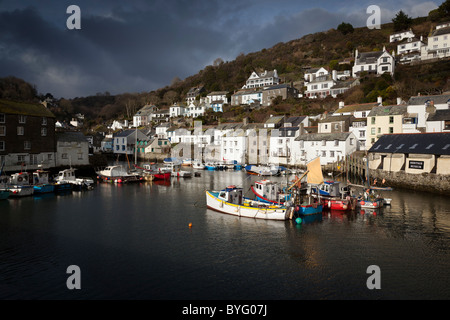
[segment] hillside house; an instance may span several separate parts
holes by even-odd
[[[197,87],[192,87],[188,92],[186,96],[186,104],[189,105],[194,102],[195,102],[196,98],[205,91],[204,86],[199,86]]]
[[[278,76],[277,71],[275,68],[273,71],[269,71],[265,70],[264,72],[258,73],[254,71],[250,76],[246,82],[246,84],[241,88],[244,89],[256,88],[270,86],[280,84],[280,79]]]
[[[271,86],[262,90],[262,106],[269,106],[272,104],[272,100],[278,97],[281,97],[282,101],[290,97],[298,97],[299,91],[295,88],[292,86],[288,84],[281,84],[279,85]]]
[[[415,37],[415,35],[412,31],[411,29],[403,31],[402,31],[394,33],[395,34],[390,35],[390,43],[396,42],[400,42],[404,40],[405,39],[410,39]]]
[[[226,91],[215,91],[210,93],[206,96],[208,104],[213,104],[214,101],[222,101],[223,104],[227,104],[228,102],[228,96],[227,98],[228,92]]]
[[[361,53],[356,50],[355,53],[355,60],[354,65],[352,68],[352,76],[357,77],[363,72],[380,75],[384,73],[389,73],[392,75],[394,74],[395,66],[395,60],[394,56],[388,53],[384,47],[382,51],[378,51]]]
[[[421,51],[425,44],[421,35],[420,39],[416,38],[408,38],[397,45],[397,58],[399,62],[403,64],[410,63],[416,61],[421,61]]]
[[[240,90],[233,94],[231,98],[231,105],[234,106],[244,105],[248,105],[256,103],[261,104],[262,102],[263,89],[253,89],[247,90],[249,89],[245,90]]]
[[[156,106],[152,105],[146,105],[136,112],[136,113],[133,117],[133,127],[148,126],[151,122],[155,112],[158,112],[159,109]]]
[[[448,23],[443,24],[439,24],[436,28],[428,38],[428,42],[426,46],[422,46],[421,55],[421,60],[435,59],[449,57],[450,55],[450,27]]]

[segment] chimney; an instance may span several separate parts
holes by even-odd
[[[243,125],[247,125],[248,123],[248,117],[244,117],[243,120]]]
[[[340,101],[339,104],[339,105],[338,109],[343,108],[345,104],[344,101]]]
[[[397,97],[397,105],[401,105],[402,101],[403,100],[399,97]]]
[[[380,105],[382,105],[382,98],[380,95],[377,99],[377,103]]]
[[[334,70],[332,72],[332,79],[335,81],[337,81],[337,72],[338,71]]]

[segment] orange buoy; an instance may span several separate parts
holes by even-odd
[[[192,228],[192,223],[189,223],[189,228]]]

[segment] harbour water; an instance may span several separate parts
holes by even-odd
[[[222,188],[231,184],[243,186],[250,195],[249,185],[259,177],[249,177],[244,172],[216,171],[202,171],[201,176],[187,179],[172,178],[170,184],[142,183],[123,185],[99,183],[94,190],[63,195],[52,195],[0,201],[0,299],[140,299],[163,300],[245,300],[340,299],[450,299],[450,209],[444,196],[401,190],[389,192],[393,204],[378,212],[328,212],[305,219],[300,225],[292,221],[265,221],[234,217],[209,210],[205,207],[205,190]],[[66,283],[68,277],[67,268],[73,264],[80,268],[81,290],[68,290]],[[369,289],[367,267],[377,265],[380,271],[381,289]]]

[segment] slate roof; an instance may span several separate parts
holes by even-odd
[[[329,123],[343,121],[349,120],[351,123],[353,119],[354,121],[354,116],[352,115],[343,115],[333,116],[331,115],[326,118],[319,121],[319,123]]]
[[[450,109],[447,109],[443,110],[435,110],[437,111],[433,114],[430,114],[427,120],[428,121],[443,121],[450,120]]]
[[[406,114],[407,112],[407,106],[401,105],[394,105],[392,106],[384,106],[374,107],[370,112],[367,117],[384,116],[388,116]]]
[[[74,132],[68,131],[66,132],[58,132],[56,133],[57,141],[60,142],[88,142],[85,135],[81,132]]]
[[[449,102],[450,98],[450,94],[443,94],[441,95],[436,95],[418,96],[414,96],[409,99],[408,104],[409,105],[424,105],[425,103],[433,101],[434,104],[444,104]]]
[[[389,134],[381,136],[373,145],[369,150],[369,152],[376,153],[392,153],[417,154],[450,155],[450,133],[423,133],[401,134]]]
[[[437,36],[445,34],[449,34],[450,32],[450,27],[446,27],[438,29],[433,32],[432,37],[435,36]]]
[[[345,141],[351,133],[349,132],[341,132],[337,133],[316,133],[304,134],[299,136],[294,140],[297,141],[321,141],[323,140],[328,141],[332,141],[336,140]]]

